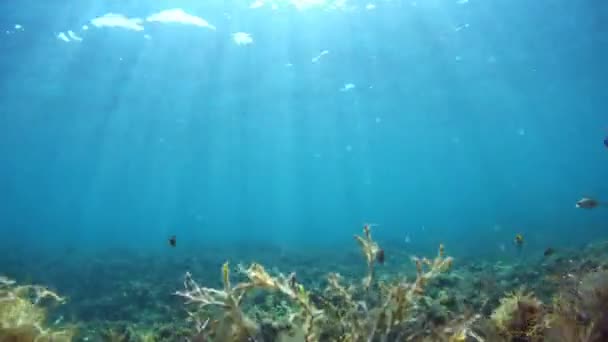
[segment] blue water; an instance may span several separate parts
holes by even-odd
[[[0,3],[0,233],[0,250],[102,249],[117,246],[133,249],[167,249],[166,238],[175,233],[181,246],[271,243],[296,248],[353,244],[352,234],[359,233],[363,223],[377,223],[376,239],[405,248],[432,250],[442,241],[456,254],[485,255],[508,253],[515,233],[523,233],[528,251],[541,251],[548,246],[572,246],[607,237],[608,209],[580,210],[573,206],[582,195],[608,201],[608,151],[602,142],[608,134],[607,98],[608,6],[600,1],[473,0],[460,4],[453,0],[374,1],[375,9],[366,9],[367,2],[347,1],[348,9],[314,8],[298,10],[289,5],[251,9],[246,1],[202,6],[199,1],[100,2],[34,1]],[[175,7],[215,25],[216,30],[192,25],[143,22],[144,31],[92,26],[89,20],[111,12],[139,18]],[[241,31],[252,34],[253,44],[237,45],[230,34]],[[58,33],[72,30],[82,41],[57,39]]]

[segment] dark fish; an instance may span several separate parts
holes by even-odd
[[[593,198],[583,197],[583,198],[576,202],[576,208],[591,209],[596,208],[599,204],[599,202]]]
[[[171,247],[175,247],[176,245],[176,236],[174,235],[172,236],[168,239],[168,242]]]
[[[608,147],[608,137],[607,137],[604,139],[604,143],[605,147]]]
[[[383,249],[379,249],[376,254],[376,259],[378,263],[383,264],[385,260],[385,254]]]
[[[296,289],[297,283],[296,273],[294,272],[290,274],[288,278],[288,282],[289,286],[293,289]]]
[[[553,255],[555,252],[556,251],[552,248],[550,247],[546,249],[545,250],[543,254],[546,258],[547,257]]]

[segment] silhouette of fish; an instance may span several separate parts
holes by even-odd
[[[576,202],[576,208],[588,209],[592,209],[597,207],[600,203],[598,201],[592,198],[587,197],[583,197],[583,198]]]
[[[175,247],[176,245],[176,236],[174,235],[172,236],[168,239],[168,242],[171,247]]]
[[[555,252],[555,250],[553,248],[549,247],[544,251],[543,255],[546,257],[553,255]]]
[[[385,253],[383,249],[381,249],[377,251],[376,256],[376,260],[379,264],[383,264],[385,260]]]

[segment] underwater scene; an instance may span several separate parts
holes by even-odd
[[[449,342],[608,342],[608,3],[604,1],[542,0],[147,0],[24,0],[0,2],[0,342],[390,342],[394,341]]]

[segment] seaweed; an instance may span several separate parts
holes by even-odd
[[[338,273],[330,273],[327,278],[327,287],[322,291],[307,291],[302,284],[298,283],[293,273],[288,276],[279,273],[272,277],[261,264],[253,263],[247,268],[239,266],[239,273],[246,279],[233,287],[230,282],[229,265],[225,263],[222,270],[224,288],[220,290],[202,287],[196,283],[188,272],[184,283],[185,289],[175,293],[187,299],[187,303],[196,304],[199,310],[190,313],[196,322],[206,321],[197,332],[212,340],[249,341],[294,339],[308,342],[317,341],[387,341],[398,340],[415,333],[409,328],[412,322],[416,322],[416,313],[419,308],[418,302],[424,297],[425,291],[431,280],[452,267],[452,257],[446,257],[443,245],[440,245],[437,256],[432,260],[425,258],[412,258],[416,268],[416,278],[409,283],[404,279],[397,279],[391,282],[374,283],[373,270],[379,248],[378,244],[371,237],[370,227],[366,225],[364,229],[365,237],[356,237],[366,257],[368,272],[361,286],[342,286],[343,279]],[[263,329],[262,326],[278,326],[275,321],[276,317],[269,317],[270,321],[261,325],[246,314],[242,307],[244,296],[255,289],[267,290],[280,295],[290,300],[292,307],[288,309],[288,324],[280,329]],[[220,313],[200,312],[208,306],[221,308]],[[268,336],[268,331],[273,331],[274,336]]]
[[[543,339],[543,333],[546,326],[543,304],[535,297],[533,293],[528,293],[523,288],[515,292],[511,292],[501,299],[499,307],[492,313],[491,318],[501,335],[507,337],[511,341],[539,341]]]
[[[409,257],[408,252],[389,248],[392,262],[384,264],[384,249],[373,238],[371,228],[368,224],[355,240],[364,257],[361,262],[327,263],[326,258],[315,255],[301,255],[296,258],[276,258],[275,250],[255,250],[256,255],[242,254],[240,250],[230,251],[230,258],[247,260],[250,256],[262,261],[234,267],[225,261],[216,276],[206,274],[205,270],[220,263],[215,252],[195,261],[175,260],[159,266],[159,272],[125,272],[125,267],[131,267],[122,256],[116,264],[110,259],[104,267],[119,269],[109,280],[105,272],[100,286],[90,287],[80,293],[68,292],[74,300],[55,311],[57,321],[47,325],[47,311],[66,300],[45,287],[34,285],[19,285],[9,279],[0,277],[0,341],[72,341],[76,331],[63,322],[63,316],[79,321],[77,341],[122,341],[129,342],[172,341],[208,342],[239,341],[256,342],[287,341],[381,342],[385,341],[502,342],[540,341],[555,342],[598,342],[608,340],[608,274],[605,247],[572,251],[560,250],[550,258],[539,257],[516,265],[507,262],[495,263],[471,259],[467,264],[452,271],[453,260],[441,244],[434,258]],[[187,261],[193,273],[186,273],[183,290],[174,292],[178,271]],[[171,292],[186,300],[186,311],[182,300],[168,301]],[[100,272],[93,272],[94,278],[83,277],[83,282],[99,280]],[[299,274],[280,272],[287,267],[293,267]],[[117,315],[114,310],[128,309],[129,315]],[[208,287],[202,285],[214,282],[216,277],[220,286]],[[352,261],[351,255],[342,255],[346,261]],[[203,278],[194,280],[194,273],[201,274]],[[412,263],[401,267],[399,260]],[[267,268],[274,260],[278,263],[272,268]],[[167,270],[176,274],[167,278]],[[83,319],[82,308],[89,314]],[[135,262],[151,260],[139,258]]]
[[[594,269],[582,275],[574,281],[568,283],[570,287],[566,286],[553,300],[553,311],[550,317],[551,326],[548,330],[548,335],[552,341],[595,342],[608,341],[608,271]]]
[[[45,306],[52,302],[61,304],[65,302],[65,298],[61,297],[54,292],[42,286],[34,285],[17,285],[16,282],[7,278],[0,276],[0,341],[13,341],[17,342],[26,341],[52,341],[56,342],[71,341],[72,337],[74,333],[73,329],[66,329],[62,330],[49,328],[45,326],[47,314],[47,310]]]

